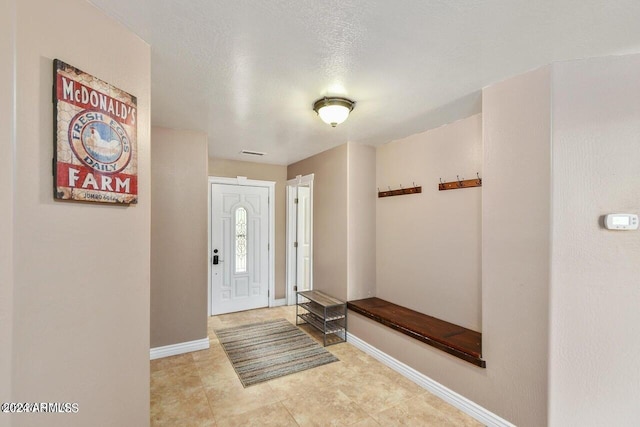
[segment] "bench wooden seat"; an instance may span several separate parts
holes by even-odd
[[[353,311],[423,342],[482,368],[486,368],[486,363],[482,358],[482,334],[477,332],[401,306],[375,297],[348,302],[348,308]]]

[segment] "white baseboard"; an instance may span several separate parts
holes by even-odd
[[[376,348],[348,332],[348,342],[375,358],[387,366],[396,371],[405,377],[431,392],[444,400],[487,426],[496,427],[514,427],[516,426],[470,400],[403,363]]]
[[[280,299],[276,299],[274,300],[272,305],[270,306],[273,307],[286,306],[286,298],[282,298]]]
[[[208,349],[210,346],[208,337],[202,339],[154,348],[150,348],[150,360],[162,358],[181,354],[195,351]]]

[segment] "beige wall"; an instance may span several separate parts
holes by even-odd
[[[23,402],[78,402],[80,411],[75,415],[55,414],[22,415],[14,418],[14,426],[76,426],[99,425],[144,426],[149,424],[149,273],[150,177],[149,109],[150,95],[150,48],[136,36],[82,0],[21,0],[17,2],[17,65],[16,70],[17,116],[16,132],[13,266],[14,270],[13,339],[13,400]],[[97,204],[54,202],[52,194],[52,61],[58,57],[136,96],[138,101],[138,126],[139,204],[128,207]]]
[[[481,218],[482,188],[478,187],[452,191],[438,191],[439,179],[454,181],[457,175],[466,179],[476,178],[476,172],[482,174],[482,118],[479,114],[453,123],[380,146],[377,150],[377,187],[381,189],[406,187],[422,186],[422,194],[376,198],[377,220],[377,296],[390,301],[477,331],[481,331]]]
[[[12,251],[13,241],[13,168],[14,130],[13,89],[14,77],[13,73],[14,55],[13,1],[3,0],[0,4],[0,150],[0,184],[4,190],[0,194],[0,251],[0,379],[0,402],[11,402],[12,373],[11,368],[13,317],[13,255]],[[1,414],[0,419],[0,427],[10,426],[9,414]]]
[[[502,417],[522,427],[546,425],[547,417],[546,405],[548,338],[547,318],[550,245],[549,241],[550,153],[550,85],[549,70],[545,68],[495,85],[484,90],[482,122],[483,127],[482,250],[482,311],[483,357],[487,363],[487,369],[479,368],[353,313],[349,317],[350,332],[399,360]],[[473,197],[475,189],[444,192],[442,197]],[[408,172],[420,171],[429,160],[421,158],[405,165]],[[463,134],[473,135],[479,125],[477,116],[459,125],[472,127]],[[408,195],[379,200],[378,206],[384,202],[399,203],[414,196]],[[428,181],[418,183],[426,190],[437,184],[438,175]],[[378,250],[386,242],[378,227]],[[398,184],[412,183],[414,177],[406,176]],[[385,168],[378,162],[379,180]],[[384,285],[378,275],[377,286],[379,291]],[[378,224],[386,218],[378,212]],[[428,213],[434,207],[426,207]]]
[[[610,231],[603,228],[602,216],[608,213],[621,212],[640,214],[640,102],[640,55],[620,57],[611,57],[555,64],[553,76],[553,232],[554,236],[551,299],[551,338],[550,425],[617,426],[637,425],[640,418],[640,368],[640,231]]]
[[[347,203],[348,209],[348,300],[353,300],[375,296],[376,290],[376,223],[375,206],[377,194],[375,185],[376,163],[376,151],[374,147],[351,143],[347,143],[348,191]]]
[[[209,176],[226,177],[231,177],[244,176],[249,179],[269,181],[274,181],[275,183],[275,299],[285,298],[286,294],[286,194],[287,166],[220,159],[214,157],[209,159],[209,163],[208,170]]]
[[[343,300],[352,300],[375,295],[376,282],[375,271],[375,166],[375,149],[369,146],[347,143],[288,166],[288,178],[292,179],[299,175],[314,174],[313,195],[313,255],[313,287]]]
[[[347,167],[347,143],[288,166],[287,171],[288,180],[300,175],[314,174],[313,201],[313,285],[315,289],[323,291],[335,297],[346,300],[348,295],[347,259],[348,255],[347,240],[348,227],[347,222],[347,186],[348,182]]]
[[[151,167],[152,191],[151,222],[151,348],[207,338],[208,261],[207,214],[207,177],[208,173],[207,138],[205,133],[174,130],[153,126],[151,136],[152,144]]]
[[[478,402],[520,426],[545,426],[547,419],[548,329],[550,262],[550,225],[551,145],[549,140],[551,121],[550,92],[550,69],[546,67],[486,88],[483,93],[484,165],[482,223],[482,271],[483,355],[487,362],[487,371],[492,389]]]

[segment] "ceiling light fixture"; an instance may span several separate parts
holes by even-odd
[[[346,98],[338,97],[325,97],[318,100],[314,103],[313,109],[325,123],[329,124],[333,127],[335,127],[343,122],[348,118],[349,114],[354,109],[355,102]]]

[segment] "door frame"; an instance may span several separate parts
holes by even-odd
[[[212,316],[212,303],[211,299],[212,291],[212,256],[213,258],[211,237],[212,223],[211,200],[211,184],[221,184],[243,186],[265,187],[269,189],[268,202],[268,249],[268,307],[273,307],[275,299],[275,183],[274,181],[253,180],[243,176],[237,176],[236,178],[209,176],[207,188],[208,200],[208,252],[207,256],[208,272],[208,316]]]
[[[308,186],[310,191],[310,225],[311,229],[310,238],[310,256],[311,260],[310,271],[310,289],[313,289],[313,271],[314,267],[313,256],[313,188],[314,174],[304,175],[306,176],[299,175],[292,179],[287,181],[286,186],[286,194],[287,196],[286,207],[286,299],[287,305],[296,305],[296,294],[293,288],[296,282],[296,265],[297,261],[294,246],[296,236],[297,224],[295,201],[295,191],[298,186]]]

